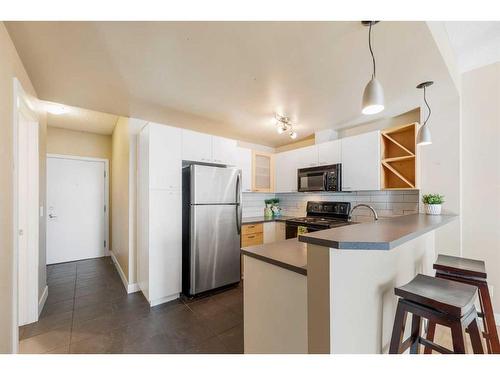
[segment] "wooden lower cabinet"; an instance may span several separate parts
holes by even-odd
[[[259,245],[263,244],[264,233],[254,233],[252,234],[248,234],[243,236],[242,239],[242,247],[253,246]]]
[[[246,224],[242,226],[241,235],[241,247],[255,246],[278,241],[285,240],[285,222],[271,221],[270,222],[254,224]],[[241,274],[243,279],[243,261],[241,261]]]

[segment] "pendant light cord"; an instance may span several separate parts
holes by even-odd
[[[431,115],[431,109],[427,101],[426,96],[426,88],[425,86],[423,87],[424,93],[424,101],[428,109],[428,114],[426,120],[424,121],[424,125],[426,125]]]
[[[371,41],[371,37],[372,21],[370,21],[369,30],[369,48],[371,55],[373,63],[373,68],[372,79],[376,77],[376,64],[372,48]]]

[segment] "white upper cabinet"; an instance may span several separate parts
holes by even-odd
[[[197,132],[183,129],[182,132],[182,159],[190,161],[212,162],[212,136],[207,134]]]
[[[298,162],[301,155],[297,150],[292,150],[290,151],[282,152],[275,155],[276,182],[275,191],[278,192],[297,192],[297,176]]]
[[[380,131],[375,131],[341,139],[342,181],[342,190],[349,191],[376,190],[380,190]]]
[[[237,147],[237,164],[236,162],[237,167],[241,169],[242,173],[242,192],[252,192],[252,149]]]
[[[212,158],[214,163],[217,163],[229,165],[237,165],[237,141],[232,139],[225,138],[216,136],[212,136]]]
[[[341,151],[341,140],[334,140],[326,142],[317,144],[318,152],[318,165],[327,165],[341,163],[342,158]]]
[[[157,124],[149,123],[149,185],[150,189],[162,189],[179,191],[181,188],[181,175],[182,159],[181,145],[182,133],[181,129],[173,127]]]
[[[316,144],[311,146],[305,147],[294,150],[292,151],[295,153],[295,157],[297,161],[297,168],[305,168],[314,167],[318,166],[318,148]]]
[[[237,161],[237,140],[220,137],[183,129],[182,132],[182,158],[183,160],[230,165],[236,165]]]

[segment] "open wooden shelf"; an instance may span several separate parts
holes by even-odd
[[[416,137],[417,123],[413,123],[383,130],[381,133],[381,180],[383,189],[416,189]]]

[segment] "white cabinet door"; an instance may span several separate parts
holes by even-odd
[[[157,124],[149,124],[149,159],[150,189],[180,190],[181,185],[182,149],[181,150],[182,138],[182,130],[178,128]]]
[[[237,164],[237,141],[232,139],[215,136],[212,137],[213,162],[232,166]]]
[[[184,160],[206,162],[212,162],[212,136],[205,134],[193,131],[182,129],[182,159]]]
[[[179,192],[160,190],[150,190],[149,195],[150,202],[149,233],[149,265],[150,269],[149,276],[149,298],[152,305],[160,303],[165,299],[178,295],[181,290],[181,280],[182,258],[181,193]]]
[[[275,223],[273,220],[272,222],[268,222],[264,223],[263,228],[264,231],[263,236],[263,243],[265,244],[269,243],[276,242],[276,232]]]
[[[341,140],[334,140],[332,141],[325,142],[317,145],[318,151],[318,161],[319,165],[327,165],[341,163]]]
[[[297,192],[297,167],[299,154],[296,149],[289,151],[283,152],[275,155],[275,159],[276,181],[275,191],[280,193],[287,192]]]
[[[342,190],[348,191],[371,190],[380,190],[380,131],[375,131],[342,139],[341,153],[342,157]]]
[[[237,163],[237,167],[241,169],[242,173],[242,192],[251,192],[252,180],[252,150],[250,149],[237,147],[237,156],[238,160]]]
[[[318,166],[318,150],[317,145],[313,145],[308,147],[300,148],[295,150],[297,163],[297,168],[306,168]]]

